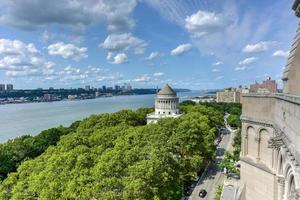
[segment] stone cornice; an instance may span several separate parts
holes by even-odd
[[[250,93],[248,94],[243,94],[242,97],[245,98],[263,98],[273,98],[281,100],[294,104],[300,105],[300,95],[291,94],[283,93],[270,93],[262,94],[254,93]]]
[[[250,118],[245,116],[241,116],[241,121],[244,123],[248,123],[256,125],[258,125],[266,127],[271,127],[271,128],[273,127],[272,122],[265,120],[261,120]]]

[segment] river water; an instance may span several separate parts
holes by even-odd
[[[103,98],[99,98],[86,100],[49,102],[41,103],[13,104],[0,105],[0,143],[4,142],[8,140],[26,134],[35,135],[43,130],[61,125],[68,126],[74,121],[84,119],[92,114],[109,113],[118,111],[122,109],[131,109],[135,110],[141,107],[154,107],[154,95],[131,95],[129,96],[118,96]],[[192,91],[188,92],[179,92],[178,95],[181,101],[191,97],[203,95],[204,93],[200,91]]]

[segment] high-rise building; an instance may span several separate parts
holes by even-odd
[[[0,91],[4,91],[5,89],[5,84],[0,84]]]
[[[90,85],[86,85],[85,88],[86,91],[89,91],[90,89]]]
[[[7,92],[8,91],[12,91],[13,89],[13,84],[7,84],[6,87]]]
[[[118,85],[115,85],[115,90],[118,91],[122,88]]]
[[[102,89],[105,93],[106,89],[106,86],[104,85],[103,84]]]

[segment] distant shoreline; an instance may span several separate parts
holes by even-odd
[[[101,96],[96,97],[95,95],[94,97],[82,98],[71,99],[65,98],[57,100],[47,101],[35,101],[23,100],[25,101],[20,100],[16,100],[12,102],[1,102],[0,100],[0,106],[3,105],[19,104],[23,104],[40,103],[50,103],[64,101],[79,101],[92,99],[103,98],[110,98],[118,96],[130,96],[147,95],[152,95],[157,93],[155,92],[149,92],[147,93],[138,93],[116,94],[112,95],[111,93],[110,95],[106,94]],[[175,89],[176,92],[189,92],[192,90],[188,89]]]

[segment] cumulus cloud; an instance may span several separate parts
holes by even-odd
[[[212,69],[212,72],[219,72],[221,70],[214,68],[216,69]]]
[[[127,55],[124,53],[120,53],[114,56],[115,57],[110,56],[110,60],[109,60],[111,64],[121,64],[127,62],[128,62]]]
[[[213,63],[214,66],[218,66],[223,64],[224,63],[220,61],[218,62]]]
[[[20,76],[42,76],[42,75],[46,76],[50,75],[54,73],[53,66],[56,65],[52,62],[46,61],[41,54],[39,50],[38,51],[33,43],[26,44],[19,40],[0,39],[0,70],[5,70],[7,76],[11,76],[15,77]]]
[[[48,53],[51,55],[58,55],[66,59],[73,59],[77,61],[81,60],[80,59],[86,58],[89,56],[85,53],[87,53],[87,48],[83,47],[78,47],[72,44],[66,44],[63,42],[57,42],[59,43],[52,44],[48,46]]]
[[[276,51],[272,54],[272,56],[277,57],[283,57],[287,58],[289,55],[289,51],[278,50]]]
[[[94,83],[97,81],[107,81],[120,80],[122,79],[122,75],[118,74],[108,74],[106,73],[110,71],[109,70],[104,68],[98,67],[88,66],[87,68],[83,69],[69,65],[64,68],[64,69],[57,73],[57,75],[55,78],[62,82],[69,83],[70,81],[72,82],[76,82],[78,81],[86,83],[91,82],[89,83]]]
[[[187,43],[188,44],[182,44],[178,46],[174,49],[171,51],[171,55],[173,56],[177,56],[187,52],[191,50],[192,49],[192,45]]]
[[[164,75],[164,73],[162,72],[157,72],[152,75],[155,77],[159,77]]]
[[[239,65],[248,65],[253,63],[257,61],[258,58],[256,57],[250,57],[248,58],[247,58],[239,62]]]
[[[241,67],[237,67],[233,70],[237,71],[241,71],[246,70],[246,66],[239,66]]]
[[[185,22],[185,27],[187,31],[191,33],[193,37],[200,37],[207,34],[218,32],[226,27],[230,22],[225,16],[221,14],[217,14],[213,12],[211,12],[199,10],[198,12],[190,16],[186,17]]]
[[[101,47],[111,52],[131,51],[136,54],[140,54],[144,53],[145,48],[147,44],[142,40],[136,37],[135,37],[130,33],[125,33],[121,34],[112,34],[107,37],[104,41],[104,42],[99,45]]]
[[[255,44],[249,44],[244,47],[242,51],[246,53],[255,53],[267,51],[270,47],[275,45],[277,43],[273,41],[262,41],[260,42],[259,42]]]
[[[151,52],[149,56],[145,58],[147,59],[145,60],[153,60],[161,56],[162,55],[158,52]]]
[[[7,24],[18,28],[30,30],[55,24],[66,26],[66,25],[78,30],[85,29],[86,26],[101,21],[106,21],[108,26],[107,27],[108,31],[115,32],[121,32],[130,30],[134,26],[134,22],[130,16],[137,4],[136,0],[130,0],[126,1],[120,0],[109,1],[105,0],[100,0],[96,1],[92,0],[79,1],[67,0],[63,1],[59,0],[43,1],[21,0],[23,1],[0,1],[0,7],[5,9],[1,9],[0,18],[0,24]]]
[[[145,74],[143,75],[138,77],[133,80],[135,82],[147,82],[151,81],[151,76],[147,74]]]
[[[157,82],[161,79],[159,78],[165,75],[164,74],[163,72],[155,72],[157,73],[149,74],[144,74],[140,76],[139,76],[132,80],[134,82],[139,82],[146,83],[153,82]]]

